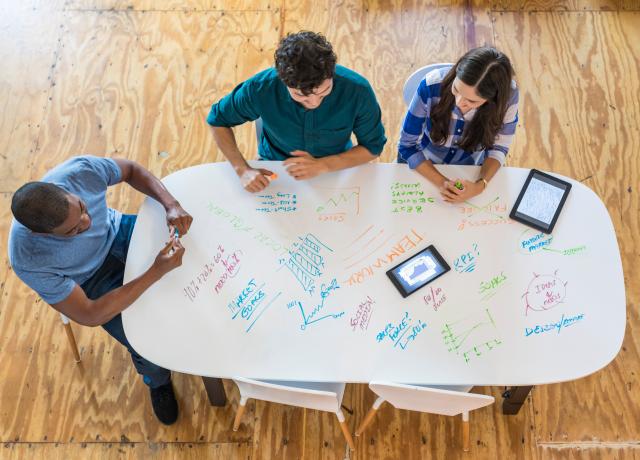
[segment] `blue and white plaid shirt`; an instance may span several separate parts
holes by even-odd
[[[486,158],[494,158],[503,165],[515,132],[518,119],[518,106],[519,92],[514,82],[512,82],[512,92],[502,127],[496,136],[494,144],[490,148],[474,151],[464,151],[456,146],[462,136],[466,122],[470,121],[478,109],[473,109],[463,115],[456,106],[452,112],[448,138],[443,145],[434,144],[430,137],[432,122],[430,115],[432,107],[436,105],[440,98],[441,82],[451,67],[444,67],[430,72],[420,83],[407,112],[402,128],[399,143],[399,161],[407,163],[412,170],[427,159],[436,164],[482,165]]]

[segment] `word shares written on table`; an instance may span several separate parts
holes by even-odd
[[[315,292],[315,281],[322,275],[325,265],[325,257],[322,253],[334,251],[332,249],[320,241],[317,237],[308,232],[306,235],[299,237],[297,242],[292,243],[291,248],[288,253],[288,257],[279,259],[280,266],[285,266],[293,275],[302,288],[311,295]]]
[[[488,280],[480,282],[479,290],[478,292],[481,296],[481,300],[487,300],[495,295],[499,290],[505,284],[507,277],[502,271],[500,274],[495,276]]]
[[[325,309],[326,300],[335,290],[340,288],[335,277],[327,287],[323,282],[320,289],[320,301],[311,311],[307,311],[301,301],[297,300],[293,300],[287,304],[287,308],[291,310],[298,310],[302,318],[302,322],[300,326],[300,330],[305,330],[310,325],[329,319],[336,319],[342,317],[345,313],[344,311],[328,313]]]
[[[297,210],[297,195],[292,193],[275,192],[277,193],[257,195],[257,198],[260,200],[256,211],[263,213],[290,213]]]
[[[397,213],[414,213],[418,214],[423,213],[426,203],[434,203],[435,199],[432,197],[426,197],[420,182],[416,183],[406,183],[396,182],[390,186],[391,192],[391,198],[392,212]]]
[[[447,298],[444,292],[441,288],[433,286],[429,286],[429,290],[427,294],[422,297],[427,307],[433,308],[434,311],[438,311],[439,308],[446,302]]]
[[[453,322],[445,323],[441,332],[445,344],[448,348],[448,352],[453,352],[463,357],[464,361],[468,363],[474,358],[480,357],[493,349],[503,343],[496,337],[497,333],[495,322],[487,308],[483,312],[474,314]]]
[[[584,312],[574,316],[567,317],[563,314],[559,321],[545,324],[543,325],[537,325],[530,327],[525,327],[524,335],[527,337],[535,335],[543,334],[550,331],[557,331],[557,334],[560,334],[561,330],[575,324],[580,321],[584,318]]]
[[[480,254],[477,243],[473,243],[472,248],[466,251],[454,260],[454,268],[457,272],[462,273],[469,273],[474,271]]]
[[[373,311],[373,306],[376,302],[369,296],[367,296],[366,299],[358,304],[353,315],[350,319],[349,322],[354,332],[358,329],[362,331],[367,331],[369,324]]]
[[[286,254],[288,250],[288,246],[280,241],[276,238],[257,228],[240,216],[229,211],[209,201],[207,208],[214,216],[220,219],[231,227],[233,231],[246,235],[247,238],[251,238],[257,242],[263,247],[269,249],[278,254]]]
[[[525,299],[525,317],[531,309],[538,312],[548,310],[563,302],[566,296],[566,287],[568,283],[558,277],[558,270],[550,274],[538,274],[534,273],[534,277],[530,282],[525,293],[521,296]]]
[[[317,191],[320,195],[320,203],[316,208],[318,220],[322,222],[343,222],[347,217],[359,215],[360,207],[360,186],[353,187],[333,188],[318,188]]]
[[[214,293],[219,294],[228,280],[235,277],[238,273],[241,264],[242,252],[238,250],[228,253],[222,245],[218,245],[217,252],[211,260],[203,265],[196,276],[183,289],[184,294],[192,303],[200,293],[201,288],[205,287],[209,284],[213,283]]]
[[[501,201],[499,196],[484,204],[479,206],[466,200],[464,205],[458,207],[459,211],[462,216],[457,228],[460,231],[473,227],[480,227],[504,224],[512,224],[515,222],[508,218],[508,207],[506,202]]]
[[[405,350],[408,346],[410,342],[414,341],[419,334],[426,329],[427,325],[426,323],[419,319],[414,321],[410,316],[408,312],[405,312],[401,319],[396,323],[388,323],[376,336],[376,341],[379,343],[388,339],[387,342],[393,343],[393,348],[397,347],[402,350]]]
[[[244,287],[228,304],[232,319],[244,321],[245,332],[250,332],[254,325],[263,314],[268,310],[271,305],[282,293],[278,292],[271,298],[265,289],[265,283],[259,283],[252,277]]]
[[[384,230],[377,232],[374,231],[369,240],[364,246],[357,245],[351,245],[353,252],[350,256],[343,260],[348,264],[344,270],[348,270],[355,266],[362,267],[354,272],[343,282],[351,286],[359,284],[371,277],[378,271],[383,270],[395,260],[414,248],[423,240],[423,236],[414,229],[412,229],[400,237],[392,235],[388,237],[384,237]],[[363,264],[368,259],[375,256],[375,261]]]

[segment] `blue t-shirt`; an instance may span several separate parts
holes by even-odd
[[[109,186],[120,182],[122,173],[116,162],[111,159],[92,156],[79,156],[71,159],[57,166],[44,176],[42,181],[52,183],[81,198],[86,204],[91,220],[91,225],[87,231],[68,237],[34,233],[13,219],[9,237],[8,251],[10,263],[18,277],[41,296],[46,303],[54,304],[68,298],[76,284],[80,285],[91,277],[98,269],[106,258],[120,226],[121,213],[106,206],[106,191]]]

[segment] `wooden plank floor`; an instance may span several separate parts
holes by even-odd
[[[0,2],[0,242],[0,458],[23,459],[114,458],[313,459],[631,459],[640,457],[640,280],[635,271],[640,252],[640,0],[231,0],[25,0]],[[230,383],[225,384],[231,401],[223,410],[209,407],[199,378],[178,374],[174,378],[182,415],[173,427],[159,426],[151,412],[147,391],[135,373],[126,353],[100,329],[75,327],[84,363],[75,366],[57,315],[15,277],[8,265],[5,246],[10,219],[9,205],[13,191],[26,180],[38,178],[52,166],[75,154],[88,153],[133,158],[161,176],[187,166],[222,159],[204,123],[210,104],[248,76],[270,65],[279,38],[285,33],[302,29],[321,31],[334,43],[340,62],[368,77],[377,92],[389,141],[381,159],[392,162],[404,108],[400,95],[404,80],[415,68],[430,62],[453,61],[469,47],[492,43],[511,55],[521,90],[520,122],[509,165],[548,169],[579,179],[593,189],[607,205],[616,229],[625,271],[628,327],[621,352],[609,366],[593,375],[574,382],[537,387],[517,417],[501,416],[500,403],[472,414],[472,452],[464,456],[460,448],[461,427],[458,419],[401,411],[385,405],[350,455],[333,415],[259,402],[250,402],[239,432],[230,431],[239,393]],[[365,385],[348,385],[344,401],[349,426],[354,429],[375,399]],[[120,185],[108,193],[111,205],[135,213],[142,198]],[[252,126],[244,126],[237,131],[241,149],[252,157],[256,149]],[[473,390],[499,398],[502,389],[484,387]]]

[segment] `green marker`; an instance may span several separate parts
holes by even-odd
[[[463,190],[464,188],[463,184],[460,181],[456,181],[454,185],[458,190]]]

